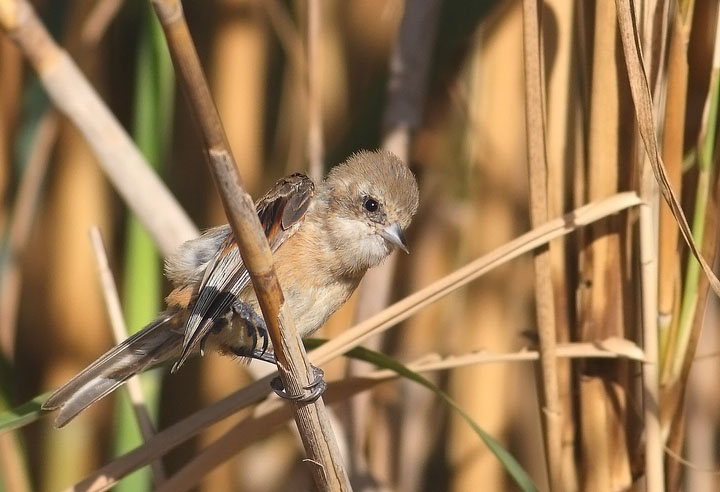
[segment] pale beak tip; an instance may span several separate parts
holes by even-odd
[[[402,228],[396,222],[387,227],[380,233],[382,237],[405,252],[405,253],[409,254],[409,250],[407,244]]]

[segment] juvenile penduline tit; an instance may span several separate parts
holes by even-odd
[[[287,304],[300,336],[309,336],[346,302],[368,269],[381,263],[397,247],[408,253],[404,233],[418,207],[418,187],[414,177],[405,164],[389,152],[359,152],[332,169],[317,188],[306,175],[294,174],[282,179],[257,203],[257,212],[273,254],[275,270]],[[88,406],[111,392],[132,376],[164,362],[175,361],[171,372],[177,371],[189,356],[212,349],[224,354],[273,362],[272,350],[254,291],[229,225],[207,230],[201,237],[186,242],[166,260],[165,271],[174,288],[166,299],[168,308],[143,329],[107,352],[50,396],[43,406],[44,410],[60,410],[54,423],[61,428]],[[307,401],[318,397],[324,387],[320,373],[316,385],[304,396],[289,396]]]

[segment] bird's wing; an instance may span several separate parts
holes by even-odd
[[[234,237],[230,231],[206,269],[190,316],[186,325],[181,356],[173,367],[173,371],[178,369],[197,345],[203,340],[218,318],[226,313],[239,294],[249,285],[250,277],[244,265]],[[273,253],[290,237],[297,231],[304,219],[314,193],[314,184],[306,175],[294,174],[279,180],[255,206],[270,247]]]

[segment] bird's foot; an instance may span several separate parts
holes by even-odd
[[[235,316],[239,316],[245,323],[248,335],[252,339],[252,343],[248,346],[233,349],[235,355],[263,361],[272,364],[277,364],[274,354],[267,352],[269,338],[265,322],[249,304],[238,300],[232,304],[232,311]],[[303,388],[302,394],[290,394],[286,391],[282,382],[278,376],[271,381],[271,387],[276,394],[282,398],[297,402],[307,403],[316,401],[324,392],[328,384],[323,380],[324,372],[320,368],[311,365],[314,377],[312,382]],[[262,340],[262,348],[257,348],[258,340]]]
[[[324,371],[316,366],[311,365],[314,377],[313,381],[308,385],[303,387],[303,392],[296,394],[289,394],[286,390],[279,376],[274,378],[271,382],[271,386],[273,390],[279,397],[299,403],[310,403],[315,401],[323,394],[327,387],[327,383],[323,380]]]
[[[301,403],[308,403],[316,401],[324,392],[327,387],[327,383],[323,380],[324,371],[316,366],[311,365],[314,377],[313,381],[308,385],[304,387],[302,393],[296,394],[289,394],[285,389],[282,381],[279,376],[275,377],[271,382],[271,386],[274,392],[282,398]],[[262,350],[255,349],[251,351],[242,348],[232,350],[235,354],[241,357],[246,357],[266,362],[275,365],[277,364],[274,354],[266,352]]]
[[[247,356],[261,360],[268,360],[256,356],[258,341],[261,339],[262,347],[259,353],[261,357],[266,353],[269,342],[269,338],[267,328],[264,319],[256,313],[254,309],[248,304],[237,299],[231,306],[233,316],[239,316],[243,321],[247,330],[247,334],[252,341],[249,348]]]

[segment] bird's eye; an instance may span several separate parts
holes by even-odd
[[[379,205],[378,201],[371,197],[365,197],[363,205],[366,210],[370,212],[374,212],[378,210]]]

